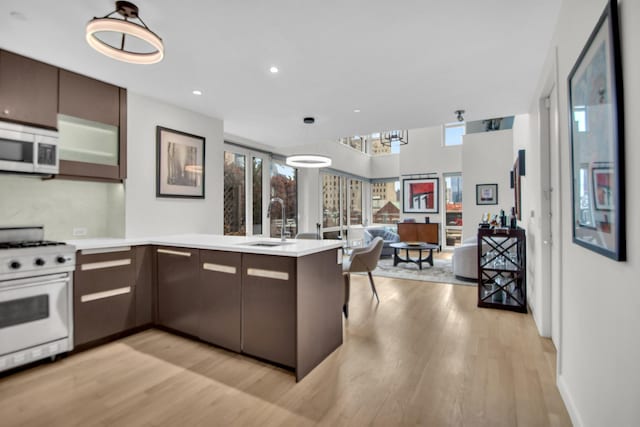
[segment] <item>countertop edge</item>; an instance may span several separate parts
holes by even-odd
[[[278,247],[263,247],[247,245],[241,242],[231,243],[213,243],[191,242],[186,238],[181,241],[179,237],[169,236],[164,237],[136,238],[118,238],[75,240],[66,241],[67,244],[72,245],[79,251],[86,250],[94,250],[115,248],[120,247],[148,245],[180,247],[187,248],[209,250],[215,250],[256,254],[263,255],[270,255],[290,257],[300,257],[343,247],[341,241],[334,241],[322,240],[323,245],[319,247],[307,248],[301,249],[294,252],[289,247],[289,250],[283,250]],[[250,240],[256,241],[261,240],[268,241],[275,241],[272,239],[255,237]],[[296,243],[295,238],[287,241],[290,245]],[[303,243],[314,242],[305,239]]]

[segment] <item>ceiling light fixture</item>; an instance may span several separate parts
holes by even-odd
[[[458,121],[463,122],[464,120],[463,114],[465,113],[465,110],[458,110],[454,111],[454,113],[455,115],[456,113],[456,117]]]
[[[116,10],[100,18],[95,17],[86,25],[86,39],[89,45],[99,52],[111,58],[125,62],[137,64],[152,64],[161,61],[164,56],[164,46],[161,38],[149,29],[138,15],[138,7],[128,1],[116,1]],[[128,50],[125,46],[125,39],[127,35],[145,42],[153,49],[148,52],[139,52]],[[119,46],[108,43],[99,37],[100,33],[116,33],[121,35]],[[120,14],[124,19],[110,17],[116,13]],[[130,21],[138,20],[140,24]]]
[[[391,130],[393,131],[380,132],[380,140],[381,144],[385,146],[400,145],[404,145],[408,144],[408,130]]]
[[[193,95],[199,96],[202,95],[202,91],[198,90],[194,90],[192,91]]]
[[[279,70],[276,66],[272,66],[271,68],[270,66],[270,72],[275,74],[279,72]]]
[[[308,154],[306,155],[294,155],[286,157],[286,164],[293,167],[304,168],[315,168],[328,167],[332,165],[332,161],[329,157],[320,155],[312,155]]]
[[[354,109],[353,112],[355,113],[359,113],[362,111],[359,109]]]
[[[287,156],[285,163],[290,166],[300,168],[316,168],[329,167],[332,163],[332,159],[326,156],[313,154],[298,154],[296,155]],[[303,117],[303,122],[306,124],[313,124],[315,121],[315,117]]]

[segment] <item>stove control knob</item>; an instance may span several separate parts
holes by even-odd
[[[45,265],[45,260],[41,258],[37,258],[35,261],[35,263],[37,266],[41,266]]]
[[[68,259],[63,256],[59,256],[56,258],[56,262],[60,264],[64,264],[67,260]]]
[[[13,269],[19,269],[21,267],[21,263],[17,261],[12,261],[10,264],[10,268]]]

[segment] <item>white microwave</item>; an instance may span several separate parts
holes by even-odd
[[[41,174],[57,174],[59,170],[58,145],[58,132],[54,131],[6,122],[0,122],[0,172],[28,173]]]

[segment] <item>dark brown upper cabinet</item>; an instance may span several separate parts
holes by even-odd
[[[125,89],[75,73],[60,69],[59,76],[59,104],[58,108],[60,131],[60,177],[65,178],[119,181],[126,178],[126,132],[127,128],[126,117],[127,113],[126,104],[127,94]],[[105,135],[112,135],[111,139],[105,139]]]
[[[53,129],[57,129],[58,85],[58,68],[6,51],[0,51],[0,119]]]
[[[65,70],[60,70],[59,79],[59,113],[62,114],[105,124],[109,124],[118,127],[120,124],[120,98],[119,87]]]

